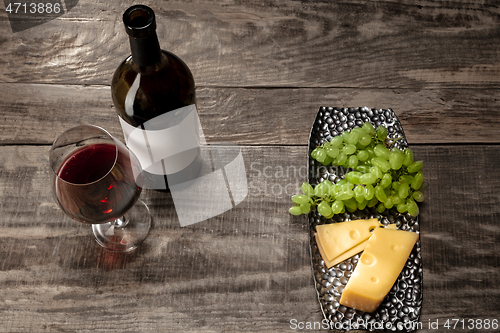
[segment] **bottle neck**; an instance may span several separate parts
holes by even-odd
[[[147,67],[152,66],[161,62],[162,54],[156,33],[155,32],[146,36],[148,37],[141,38],[129,36],[130,45],[132,56],[132,61],[140,67]]]

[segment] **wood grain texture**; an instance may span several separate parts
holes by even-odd
[[[325,106],[393,108],[402,123],[409,142],[413,144],[440,143],[500,143],[500,89],[442,89],[427,89],[419,91],[408,89],[313,88],[289,89],[197,88],[197,97],[199,114],[206,137],[211,142],[232,142],[244,145],[307,145],[310,127],[320,106]],[[105,86],[94,86],[0,83],[0,91],[4,92],[4,96],[0,101],[0,144],[50,144],[58,134],[71,127],[85,123],[96,124],[102,126],[121,138],[121,131],[111,98],[110,88]]]
[[[289,321],[318,324],[322,318],[311,271],[307,219],[288,215],[289,198],[306,178],[306,154],[309,131],[319,106],[394,108],[417,158],[426,163],[426,179],[430,183],[425,203],[421,205],[421,231],[424,283],[421,333],[448,331],[442,326],[447,319],[499,319],[500,215],[500,95],[500,6],[497,0],[348,1],[240,0],[145,0],[156,12],[161,46],[180,56],[192,69],[196,83],[199,114],[208,142],[232,142],[241,146],[246,167],[249,192],[247,199],[235,208],[209,220],[184,228],[179,227],[171,195],[145,190],[141,196],[153,213],[153,227],[145,243],[136,251],[128,254],[109,253],[97,246],[89,227],[65,217],[52,198],[47,153],[54,138],[65,129],[84,123],[99,124],[121,139],[122,135],[110,97],[110,81],[116,67],[130,52],[121,17],[131,1],[81,0],[69,13],[35,28],[13,33],[4,7],[0,7],[0,237],[0,333],[41,332],[295,332]],[[16,19],[32,23],[34,17],[20,14]],[[428,322],[440,321],[440,329],[429,329]],[[467,332],[493,332],[473,328]],[[318,328],[307,332],[326,332]]]
[[[198,86],[263,87],[340,87],[413,88],[418,90],[428,87],[465,87],[498,88],[500,80],[499,56],[500,52],[500,9],[497,1],[418,1],[365,1],[345,2],[317,1],[304,3],[290,0],[282,1],[244,1],[232,0],[220,2],[198,0],[194,1],[145,1],[156,10],[161,45],[181,57],[191,68]],[[0,12],[0,82],[79,84],[108,85],[116,67],[129,53],[128,41],[121,20],[122,13],[130,5],[129,1],[112,1],[80,0],[77,6],[67,14],[33,29],[12,33],[5,12]],[[18,19],[31,20],[30,16],[26,15]]]
[[[309,258],[307,220],[302,217],[292,217],[287,212],[290,194],[294,194],[305,177],[306,147],[261,146],[243,147],[249,190],[248,198],[237,207],[221,215],[189,227],[179,228],[170,196],[147,190],[142,196],[153,212],[154,225],[147,240],[136,252],[127,255],[113,254],[103,250],[94,242],[89,226],[72,221],[59,210],[51,197],[46,147],[20,146],[0,146],[0,153],[10,158],[0,161],[0,258],[0,310],[3,322],[0,332],[54,332],[58,331],[101,332],[156,332],[160,330],[170,332],[290,332],[290,320],[295,319],[300,322],[318,322],[322,320],[315,292]],[[421,233],[424,268],[424,299],[421,323],[458,317],[493,318],[498,315],[499,295],[497,286],[500,261],[500,229],[497,224],[500,213],[500,180],[489,175],[499,173],[499,146],[414,146],[416,157],[425,161],[427,180],[430,184],[426,201],[421,207]]]

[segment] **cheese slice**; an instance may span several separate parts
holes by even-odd
[[[326,256],[322,247],[318,243],[318,249],[324,261],[327,268],[330,268],[343,261],[361,252],[365,249],[368,240],[365,240],[365,241],[348,250],[335,258],[331,260],[326,259]]]
[[[371,313],[376,310],[384,298],[391,289],[397,279],[407,260],[419,236],[417,233],[399,230],[384,228],[376,228],[368,241],[366,246],[354,271],[342,293],[339,304],[358,310]]]
[[[327,267],[329,268],[362,251],[366,247],[366,242],[372,234],[371,231],[378,227],[382,226],[378,219],[374,218],[366,220],[356,220],[330,224],[320,225],[316,226],[316,239],[319,251]]]

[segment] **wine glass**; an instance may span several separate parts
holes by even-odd
[[[70,129],[61,134],[54,142],[49,152],[49,160],[52,171],[52,185],[55,198],[59,206],[69,217],[82,222],[91,224],[97,242],[106,249],[125,252],[135,249],[147,236],[151,223],[151,216],[148,208],[139,198],[142,188],[143,179],[141,166],[135,155],[122,143],[109,134],[106,130],[94,125],[81,125]]]

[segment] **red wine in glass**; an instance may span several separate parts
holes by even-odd
[[[98,243],[109,249],[119,251],[127,251],[136,247],[147,235],[150,224],[150,218],[149,211],[142,201],[138,201],[142,188],[142,177],[140,165],[136,157],[127,148],[124,144],[114,138],[104,130],[96,126],[86,125],[73,128],[63,133],[53,144],[50,154],[50,162],[53,172],[53,189],[56,200],[61,208],[68,216],[85,223],[91,223]]]

